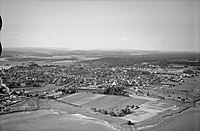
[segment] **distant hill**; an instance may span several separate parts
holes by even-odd
[[[31,52],[15,51],[16,50],[3,50],[2,55],[2,57],[10,57],[22,55],[26,56],[30,54]],[[33,53],[33,52],[32,51],[32,53]]]
[[[17,54],[21,52],[22,54],[23,56],[23,54],[27,55],[27,53],[36,55],[36,57],[38,52],[39,54],[37,55],[42,56],[43,53],[44,57],[47,55],[62,54],[67,53],[65,52],[70,50],[70,49],[54,48],[50,48],[34,47],[16,47],[14,48],[4,48],[3,50],[5,55],[7,51],[14,51],[18,52]],[[14,54],[15,56],[15,53]]]
[[[75,55],[79,55],[89,57],[119,57],[128,56],[145,55],[157,55],[155,56],[164,55],[168,55],[179,54],[181,55],[189,52],[168,52],[152,51],[140,50],[128,49],[114,50],[102,49],[84,50],[76,50],[61,48],[49,48],[31,47],[18,47],[16,48],[4,48],[3,50],[2,57],[6,57],[19,56],[30,56],[43,57],[62,56]],[[196,54],[194,53],[188,53],[191,54]]]
[[[2,56],[16,56],[18,55],[33,56],[48,57],[56,55],[81,55],[91,57],[101,57],[116,56],[133,55],[139,55],[144,54],[155,53],[159,51],[152,51],[134,50],[124,50],[126,49],[120,50],[104,50],[100,49],[88,50],[74,50],[70,49],[56,48],[49,48],[31,47],[20,47],[16,48],[5,48],[4,47]]]

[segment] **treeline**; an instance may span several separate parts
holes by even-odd
[[[122,117],[126,115],[130,114],[134,112],[133,110],[135,110],[139,108],[139,106],[132,105],[128,105],[124,108],[119,110],[120,111],[114,112],[113,110],[109,111],[108,111],[104,109],[98,109],[94,107],[91,108],[92,111],[101,113],[105,115],[109,115],[115,117]]]
[[[78,92],[78,90],[77,89],[73,87],[68,87],[70,88],[61,88],[56,91],[60,91],[64,94],[72,94]]]
[[[119,86],[115,87],[108,87],[104,89],[103,94],[116,95],[123,96],[127,96],[128,97],[129,96],[127,92],[125,91],[124,90],[122,87],[117,87]]]

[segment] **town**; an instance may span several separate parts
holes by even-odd
[[[196,100],[192,96],[188,96],[188,90],[172,90],[169,88],[176,85],[180,85],[185,82],[183,78],[188,78],[198,76],[200,72],[197,67],[192,68],[190,69],[183,67],[175,65],[169,65],[171,66],[164,69],[157,65],[153,65],[148,63],[142,63],[141,65],[125,67],[107,67],[103,65],[101,66],[93,64],[83,63],[78,63],[74,65],[68,67],[64,66],[49,65],[40,66],[33,62],[29,62],[25,64],[18,65],[7,70],[2,69],[1,72],[2,82],[7,85],[7,87],[15,92],[19,92],[28,94],[26,90],[29,87],[36,87],[41,88],[48,84],[52,84],[56,87],[60,87],[56,90],[58,91],[62,85],[62,89],[66,89],[70,87],[76,89],[80,91],[85,91],[117,95],[124,95],[133,94],[159,98],[166,99],[170,99],[185,102],[190,102]],[[107,90],[111,87],[115,87],[113,89],[118,88],[124,90],[118,91],[112,91]],[[33,95],[38,95],[36,90],[36,93]],[[47,89],[48,92],[52,90]],[[55,95],[59,95],[56,92]],[[180,96],[177,94],[183,94]],[[29,93],[34,93],[30,91]]]
[[[162,101],[156,104],[164,104],[168,108],[163,107],[162,112],[166,110],[172,110],[178,112],[194,106],[194,103],[200,99],[200,91],[198,87],[200,76],[200,66],[169,63],[169,64],[159,64],[154,62],[148,61],[147,62],[143,61],[133,63],[129,60],[127,63],[121,64],[111,62],[109,58],[102,58],[102,59],[83,61],[68,65],[40,65],[36,62],[30,61],[25,62],[20,65],[14,66],[8,69],[1,69],[0,75],[1,77],[0,100],[0,114],[3,115],[16,112],[33,111],[40,109],[44,105],[39,104],[41,101],[52,100],[78,108],[83,108],[108,116],[117,117],[124,120],[128,120],[126,125],[132,125],[139,128],[143,125],[143,118],[139,121],[134,121],[135,117],[129,115],[146,110],[146,106],[151,107],[157,100]],[[100,106],[101,104],[105,105],[106,102],[113,103],[109,107],[105,106]],[[194,82],[192,87],[188,88],[192,79]],[[114,99],[125,100],[118,103]],[[104,100],[109,98],[114,100],[104,101]],[[151,118],[152,112],[149,112],[149,118]],[[92,104],[95,101],[100,104]],[[145,104],[151,102],[151,105]],[[119,63],[123,63],[120,60]]]

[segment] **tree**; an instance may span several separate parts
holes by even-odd
[[[102,108],[101,113],[106,115],[107,114],[109,113],[104,109],[103,110]]]
[[[111,112],[110,110],[109,115],[113,116],[117,116],[116,115],[112,110]]]
[[[128,121],[127,124],[129,125],[133,125],[135,124],[130,121]]]
[[[92,111],[97,112],[97,109],[94,107],[92,107],[91,110],[94,110]]]
[[[118,116],[121,117],[125,116],[125,114],[121,109],[118,113]]]

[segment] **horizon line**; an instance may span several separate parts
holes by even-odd
[[[178,53],[184,52],[182,53],[187,52],[196,53],[200,53],[200,50],[160,50],[154,49],[156,50],[146,49],[135,49],[121,48],[117,49],[103,48],[99,48],[83,49],[78,49],[63,47],[41,47],[27,46],[11,46],[13,47],[9,46],[11,47],[3,47],[3,49],[10,49],[14,48],[18,49],[17,48],[19,49],[22,48],[20,49],[25,48],[34,48],[49,49],[53,49],[55,48],[55,50],[57,49],[64,50],[68,50],[75,51],[79,50],[84,51],[96,50],[109,51],[144,51],[159,52],[180,52]]]

